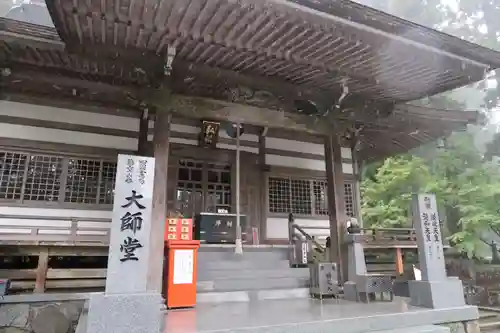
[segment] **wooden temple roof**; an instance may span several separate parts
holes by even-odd
[[[481,80],[487,71],[500,67],[500,54],[493,51],[348,1],[288,0],[234,0],[90,1],[48,0],[47,4],[55,25],[51,28],[0,18],[0,68],[9,68],[0,78],[5,99],[17,95],[47,96],[116,108],[142,109],[145,101],[153,101],[154,106],[173,103],[175,111],[185,116],[227,119],[260,126],[282,127],[320,135],[342,130],[348,136],[354,132],[360,140],[359,155],[363,160],[371,160],[403,152],[448,134],[478,120],[478,112],[434,110],[404,103]],[[309,100],[318,107],[318,115],[300,114],[294,103],[298,100]],[[166,77],[168,47],[176,50],[171,73]]]
[[[225,0],[103,1],[48,0],[47,4],[62,40],[68,45],[107,46],[145,50],[158,54],[166,54],[168,44],[177,47],[177,57],[190,62],[267,77],[271,76],[298,85],[339,92],[342,85],[348,85],[350,94],[347,98],[356,99],[360,95],[366,99],[394,102],[410,101],[458,87],[482,79],[486,71],[500,66],[500,58],[496,52],[349,1],[341,0]]]

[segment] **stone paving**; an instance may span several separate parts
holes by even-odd
[[[22,303],[15,304],[0,304],[0,333],[63,333],[74,332],[81,312],[84,306],[84,301],[56,302]]]
[[[273,300],[253,302],[210,304],[200,304],[194,309],[169,311],[166,316],[165,333],[231,332],[257,332],[262,333],[307,332],[355,333],[394,329],[415,326],[446,323],[457,323],[456,333],[465,333],[464,321],[475,320],[478,316],[477,308],[469,306],[436,310],[412,307],[407,304],[408,299],[396,298],[394,302],[355,303],[342,300],[326,300],[322,302],[318,300]]]

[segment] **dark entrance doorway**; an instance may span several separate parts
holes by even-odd
[[[180,159],[178,167],[178,179],[176,191],[176,210],[186,217],[194,217],[197,213],[204,212],[217,212],[217,209],[223,208],[230,212],[232,203],[231,196],[231,165],[222,163],[206,162],[187,159]]]

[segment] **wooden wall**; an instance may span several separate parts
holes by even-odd
[[[82,156],[94,156],[115,159],[118,153],[135,153],[138,145],[139,121],[141,114],[130,111],[108,110],[102,113],[85,110],[72,110],[54,107],[8,101],[0,101],[0,149],[18,151],[42,152]],[[323,142],[321,138],[280,130],[271,129],[262,137],[263,129],[247,126],[241,138],[241,212],[247,214],[250,225],[261,229],[261,240],[284,241],[288,236],[286,215],[268,214],[268,203],[267,178],[274,175],[296,176],[306,179],[326,179]],[[178,163],[180,159],[221,162],[232,165],[232,173],[235,174],[235,156],[236,142],[221,129],[217,149],[213,150],[198,147],[199,121],[175,118],[171,127],[171,152],[168,187],[169,200],[168,207],[170,211],[174,208]],[[110,207],[100,209],[84,207],[77,209],[66,209],[62,207],[32,207],[25,205],[21,207],[0,201],[0,214],[37,215],[45,218],[38,221],[24,222],[0,219],[0,227],[14,223],[39,223],[41,227],[52,216],[110,219]],[[352,182],[355,178],[351,150],[342,148],[343,172]],[[328,218],[298,218],[297,223],[307,226],[328,226]],[[154,122],[150,120],[149,142],[153,139]],[[233,180],[232,185],[233,199],[235,198],[235,186]],[[68,223],[62,221],[52,223]],[[236,200],[232,201],[233,207]]]
[[[265,139],[265,162],[268,167],[265,177],[289,177],[293,179],[316,180],[326,180],[326,170],[323,138],[279,130],[270,130]],[[266,210],[265,237],[269,242],[282,242],[288,239],[287,214],[277,214],[269,212],[269,200],[267,200]],[[329,221],[327,216],[302,216],[298,214],[295,218],[296,223],[300,225],[310,234],[324,239],[328,234]],[[353,185],[354,191],[358,191],[354,163],[351,149],[343,147],[341,152],[343,161],[342,171],[347,182]],[[324,227],[324,230],[312,229],[307,227]],[[356,203],[356,212],[358,204]]]

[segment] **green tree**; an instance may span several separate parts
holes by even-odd
[[[469,168],[457,177],[460,187],[454,195],[456,204],[460,212],[459,224],[462,228],[452,235],[451,239],[461,251],[468,253],[469,256],[476,255],[484,248],[484,243],[489,243],[492,239],[500,237],[500,220],[499,207],[498,203],[500,199],[500,169],[497,163],[492,162],[488,162],[479,167]]]
[[[459,132],[449,136],[445,149],[438,149],[434,147],[423,147],[414,152],[415,156],[408,155],[388,158],[372,172],[372,176],[362,181],[362,206],[363,220],[367,226],[382,227],[409,227],[411,194],[418,191],[435,193],[440,207],[440,218],[445,224],[444,234],[451,233],[450,239],[460,251],[465,252],[470,256],[481,256],[485,244],[493,239],[500,239],[500,216],[499,212],[500,192],[500,167],[496,160],[486,161],[483,155],[474,143],[474,134],[467,132]]]
[[[378,167],[372,177],[366,178],[362,183],[361,190],[363,199],[362,208],[364,225],[371,227],[407,227],[411,226],[410,216],[411,194],[422,189],[422,185],[429,186],[433,185],[432,177],[423,159],[411,156],[400,156],[386,159],[382,165]]]

